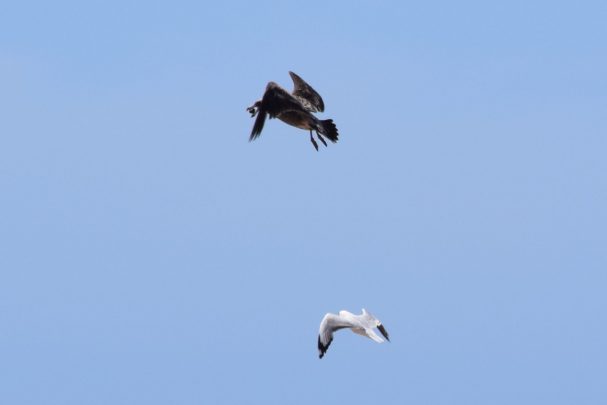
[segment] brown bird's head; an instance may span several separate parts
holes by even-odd
[[[255,117],[261,104],[261,100],[258,100],[251,106],[247,108],[247,110],[250,114],[251,112],[251,117]]]

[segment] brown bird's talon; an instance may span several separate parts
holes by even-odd
[[[323,143],[326,148],[328,146],[326,142],[323,137],[322,137],[320,133],[317,132],[318,139]]]
[[[317,143],[312,136],[311,134],[310,139],[317,152],[319,149],[318,145]]]

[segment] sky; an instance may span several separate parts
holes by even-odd
[[[0,17],[0,404],[370,404],[600,404],[607,400],[607,74],[607,3],[600,1],[320,2],[77,1],[5,2]],[[306,132],[271,119],[258,140],[247,142],[254,121],[244,109],[260,98],[269,80],[291,89],[289,70],[296,72],[322,95],[327,109],[318,117],[335,120],[341,139],[316,153]],[[319,361],[316,345],[319,324],[325,313],[346,309],[358,314],[363,307],[378,317],[389,331],[392,342],[380,345],[344,330],[337,333],[327,355]]]

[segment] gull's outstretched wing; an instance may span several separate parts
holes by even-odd
[[[320,95],[307,83],[303,79],[293,72],[289,72],[294,84],[294,89],[292,93],[304,106],[308,111],[313,112],[324,112],[324,103]]]
[[[321,322],[319,330],[318,342],[319,358],[323,357],[331,343],[333,339],[333,333],[340,329],[346,328],[350,328],[354,325],[352,323],[344,319],[338,315],[327,313]]]
[[[265,123],[266,117],[269,113],[270,118],[274,118],[282,112],[290,110],[294,110],[305,111],[305,110],[301,103],[293,96],[274,82],[269,82],[259,107],[258,114],[253,127],[249,140],[251,141],[255,139],[260,135]]]
[[[357,316],[361,322],[365,327],[370,329],[377,328],[386,339],[386,340],[390,341],[389,336],[387,332],[381,322],[381,321],[376,318],[368,312],[363,307],[362,314]],[[373,340],[374,338],[370,336]]]

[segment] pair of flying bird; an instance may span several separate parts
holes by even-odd
[[[324,111],[324,103],[320,95],[307,83],[295,73],[289,72],[294,84],[294,90],[290,93],[274,82],[268,82],[263,98],[257,101],[251,106],[246,109],[253,117],[257,116],[249,140],[255,140],[261,133],[267,116],[279,119],[286,123],[295,127],[310,131],[310,140],[317,151],[318,145],[313,136],[313,130],[322,143],[327,146],[325,138],[334,143],[338,141],[338,131],[332,119],[322,120],[315,117],[313,113]]]
[[[311,113],[324,112],[324,103],[320,95],[306,82],[293,72],[289,72],[294,84],[294,88],[291,94],[274,82],[268,82],[263,98],[255,102],[252,106],[247,108],[252,117],[257,116],[249,140],[254,140],[261,135],[267,116],[279,119],[292,126],[310,131],[310,140],[317,151],[319,145],[314,138],[313,131],[321,142],[327,147],[324,137],[335,143],[338,139],[338,130],[331,119],[320,120]],[[384,339],[375,333],[373,329],[377,328],[384,338],[389,341],[388,333],[380,321],[362,308],[362,315],[355,315],[347,311],[342,310],[337,314],[327,313],[322,320],[319,329],[318,343],[319,359],[324,356],[333,339],[334,332],[346,328],[351,329],[355,333],[369,338],[379,343],[383,343]]]

